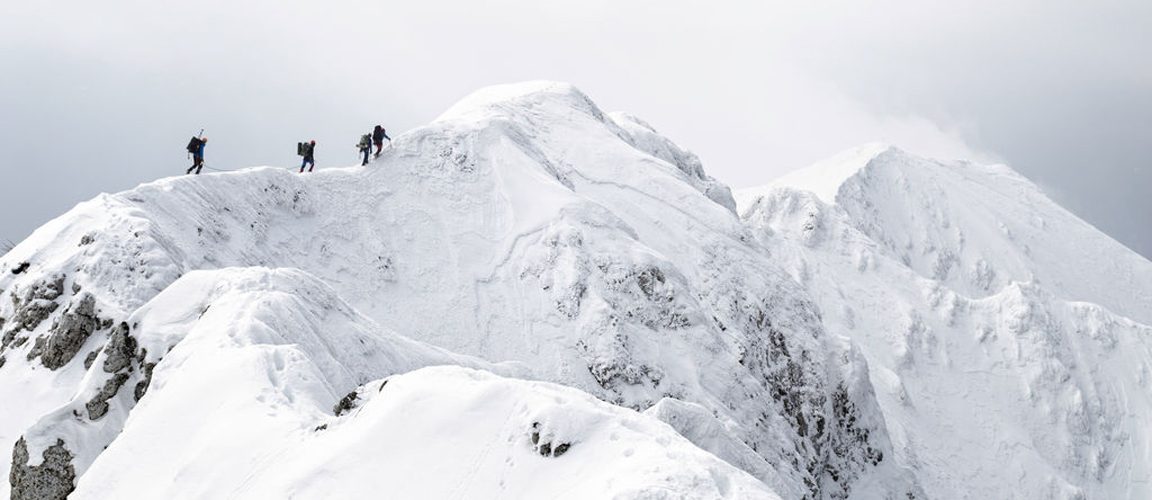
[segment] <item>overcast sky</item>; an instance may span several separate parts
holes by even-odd
[[[102,191],[114,192],[163,176],[182,174],[188,163],[182,150],[189,136],[205,127],[208,166],[225,169],[256,165],[296,165],[295,142],[316,138],[318,168],[356,163],[356,138],[378,121],[394,135],[429,122],[463,95],[484,85],[534,79],[572,81],[606,109],[632,112],[702,157],[707,171],[736,188],[763,184],[784,173],[865,142],[882,141],[931,156],[1007,162],[1071,210],[1148,257],[1152,253],[1152,4],[1149,0],[912,2],[908,1],[735,2],[643,1],[370,1],[200,0],[183,2],[66,0],[54,2],[7,2],[0,11],[0,215],[0,239],[21,240],[35,227]]]

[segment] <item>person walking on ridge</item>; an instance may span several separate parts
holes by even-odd
[[[207,140],[207,137],[193,137],[187,147],[188,152],[192,154],[193,160],[193,165],[186,171],[186,175],[192,173],[195,169],[195,174],[199,175],[204,165],[204,151]]]
[[[372,137],[376,150],[374,157],[379,157],[382,150],[383,139],[387,139],[390,143],[391,141],[382,125],[376,125],[373,131]]]
[[[371,134],[366,134],[361,137],[360,141],[357,145],[360,151],[363,155],[362,167],[368,164],[369,158],[372,148],[372,138]]]
[[[306,166],[309,166],[308,171],[312,172],[315,165],[314,155],[316,140],[311,140],[310,142],[304,143],[298,143],[298,154],[304,157],[300,169],[300,173],[303,173]]]

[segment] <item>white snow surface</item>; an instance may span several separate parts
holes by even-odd
[[[605,112],[567,83],[532,82],[481,89],[430,124],[399,136],[372,165],[299,174],[275,167],[167,178],[86,202],[42,227],[0,260],[0,442],[12,448],[12,498],[298,497],[527,498],[1135,498],[1150,496],[1148,443],[1152,265],[1066,212],[1008,167],[929,161],[883,145],[869,145],[737,197],[705,173],[699,159],[632,115]]]
[[[919,158],[892,147],[874,145],[852,151],[761,188],[739,191],[740,212],[774,259],[798,279],[820,305],[825,326],[832,332],[849,337],[863,350],[899,460],[914,469],[927,496],[943,498],[1152,498],[1152,457],[1148,423],[1152,417],[1152,389],[1148,388],[1152,353],[1152,264],[1048,200],[1038,188],[1005,166],[942,162]]]
[[[124,432],[79,484],[73,498],[374,498],[383,495],[389,498],[779,498],[762,483],[695,446],[659,421],[598,400],[581,391],[552,384],[509,379],[457,366],[427,368],[368,383],[360,389],[360,404],[345,416],[332,417],[324,401],[285,393],[283,387],[300,381],[253,378],[253,382],[231,390],[220,406],[188,408],[187,398],[200,398],[251,369],[250,360],[226,358],[197,366],[177,365],[162,394],[135,411]],[[162,439],[175,424],[209,440]],[[566,447],[560,456],[541,455],[539,447]],[[150,459],[132,468],[121,467],[142,455]],[[171,481],[181,477],[199,478],[189,483]]]

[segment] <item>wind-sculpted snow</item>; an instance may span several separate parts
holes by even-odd
[[[578,391],[551,384],[502,378],[488,373],[454,366],[429,368],[368,382],[359,388],[356,407],[339,417],[327,413],[325,401],[312,401],[297,387],[291,400],[276,400],[287,385],[271,385],[262,376],[229,395],[212,395],[218,372],[249,367],[247,360],[230,357],[210,367],[185,366],[135,413],[129,427],[81,480],[73,498],[214,498],[232,496],[248,498],[368,498],[382,495],[399,498],[716,498],[778,498],[760,482],[687,442],[664,424],[643,415],[603,403]],[[197,439],[148,439],[153,435],[165,435],[171,420],[186,425]],[[179,398],[200,395],[206,404],[189,409]],[[173,484],[167,477],[212,477],[189,484]],[[231,424],[216,417],[224,411],[244,417]],[[137,463],[137,456],[151,457],[146,463]]]
[[[1148,498],[1152,462],[1147,424],[1152,415],[1152,390],[1149,386],[1152,328],[1136,320],[1151,311],[1149,264],[1053,204],[1022,178],[1005,168],[925,161],[891,148],[870,148],[861,156],[847,155],[782,180],[774,187],[740,192],[741,212],[772,257],[802,283],[820,305],[828,331],[851,338],[863,349],[898,459],[915,470],[927,496],[935,498]],[[868,491],[873,485],[861,483],[857,491]]]

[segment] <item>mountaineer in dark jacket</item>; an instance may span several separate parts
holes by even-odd
[[[300,173],[303,173],[306,166],[309,166],[308,171],[312,172],[315,165],[314,155],[316,140],[312,140],[307,143],[301,143],[300,148],[300,152],[303,159],[300,169]]]
[[[386,133],[385,129],[380,125],[376,125],[373,131],[372,137],[376,150],[374,157],[378,157],[380,155],[382,148],[383,140],[386,139],[390,142],[391,140]]]

